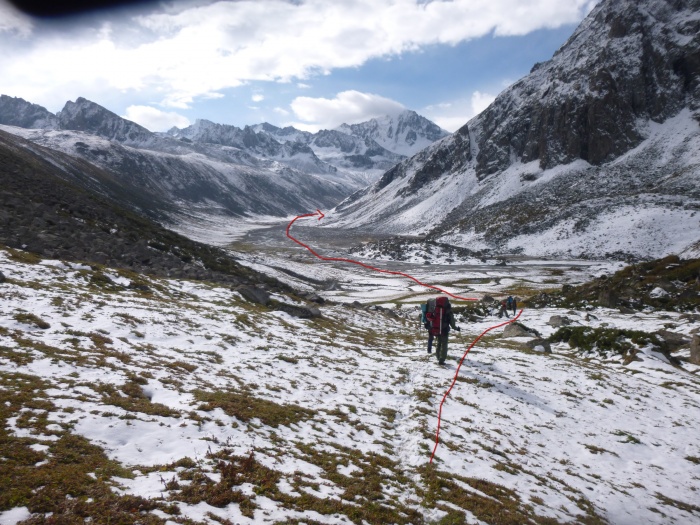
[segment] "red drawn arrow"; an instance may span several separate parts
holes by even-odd
[[[432,463],[439,443],[439,438],[441,423],[442,408],[444,403],[455,384],[457,380],[460,368],[468,353],[485,334],[492,330],[509,324],[514,322],[519,318],[523,311],[522,308],[516,316],[508,321],[490,327],[485,330],[477,337],[471,343],[464,353],[456,369],[453,381],[448,389],[445,393],[439,406],[437,421],[437,427],[434,447],[429,462]]]
[[[345,262],[358,265],[367,269],[390,275],[398,275],[409,279],[424,287],[438,291],[455,299],[466,301],[476,301],[479,299],[465,297],[453,294],[439,287],[423,283],[411,275],[401,272],[388,270],[374,267],[355,260],[335,257],[326,257],[319,254],[310,247],[295,238],[290,233],[290,229],[296,220],[308,217],[319,216],[317,220],[321,220],[325,216],[319,209],[314,213],[310,213],[297,216],[291,220],[287,227],[286,232],[287,237],[299,245],[305,248],[316,257],[322,260],[327,261]]]

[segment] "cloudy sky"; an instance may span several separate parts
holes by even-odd
[[[599,0],[259,0],[241,1],[181,0],[138,4],[116,10],[95,12],[61,19],[31,18],[4,0],[0,0],[0,93],[23,98],[57,113],[67,101],[83,96],[154,131],[187,126],[199,118],[240,126],[264,122],[313,131],[361,121],[409,108],[453,132],[488,105],[503,88],[528,73],[534,62],[548,60]]]

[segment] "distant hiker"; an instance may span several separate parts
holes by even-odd
[[[516,315],[516,311],[517,307],[516,298],[510,296],[513,315],[514,316]]]
[[[431,335],[437,338],[436,356],[439,364],[443,365],[447,356],[448,344],[448,338],[450,327],[460,332],[460,328],[456,327],[451,305],[447,297],[441,296],[427,301],[426,310],[426,318],[429,323]]]
[[[428,338],[427,353],[430,354],[432,353],[432,349],[434,334],[430,331],[431,326],[430,322],[427,317],[427,311],[429,306],[430,300],[428,303],[421,304],[421,309],[420,322],[423,327],[428,331]],[[434,310],[434,301],[433,303],[433,312]]]
[[[505,313],[506,317],[510,318],[510,316],[508,313],[507,306],[507,300],[503,299],[500,304],[500,308],[498,316],[500,319]]]
[[[514,298],[512,296],[508,296],[508,297],[506,300],[506,306],[507,310],[513,310],[514,312],[514,305],[513,307],[514,302]],[[514,314],[515,316],[515,311]]]

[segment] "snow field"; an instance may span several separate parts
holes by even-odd
[[[85,437],[135,476],[112,479],[115,493],[165,499],[178,505],[182,516],[203,523],[216,523],[215,517],[239,523],[270,523],[287,520],[315,520],[322,523],[352,523],[351,509],[370,509],[370,485],[397,522],[416,512],[430,523],[459,510],[471,524],[488,521],[478,508],[465,505],[465,495],[529,515],[569,522],[588,518],[617,523],[691,523],[699,517],[695,501],[700,453],[695,430],[700,422],[698,367],[675,368],[651,353],[625,367],[618,357],[581,356],[561,344],[549,355],[524,350],[520,339],[504,339],[499,330],[490,333],[471,351],[444,406],[435,470],[458,487],[431,496],[425,471],[434,443],[438,405],[451,381],[458,361],[471,339],[499,320],[458,321],[464,332],[451,336],[449,365],[440,368],[425,351],[425,334],[415,326],[416,303],[427,292],[409,287],[391,277],[350,272],[334,265],[284,261],[292,270],[318,279],[327,275],[342,280],[345,290],[322,292],[328,299],[351,297],[389,307],[391,313],[332,305],[322,306],[323,319],[302,320],[244,302],[234,291],[210,284],[148,278],[150,294],[124,288],[130,274],[52,261],[29,265],[0,250],[0,271],[9,279],[0,286],[0,379],[19,373],[44,380],[49,386],[35,395],[53,403],[49,412],[28,408],[3,422],[9,433],[27,438],[48,459],[59,428]],[[253,452],[257,464],[280,477],[271,491],[247,481],[234,488],[255,504],[252,510],[235,502],[220,507],[185,499],[186,487],[196,482],[180,477],[197,468],[215,484],[223,479],[215,457],[245,457]],[[695,326],[674,313],[626,315],[599,308],[594,323],[653,331],[672,323],[676,332],[689,333]],[[583,324],[585,315],[548,309],[524,311],[521,321],[546,336],[553,332],[548,317],[565,314]],[[487,278],[479,293],[503,292],[519,282],[505,267],[473,272]],[[318,503],[306,507],[282,501],[285,494],[294,501],[301,496],[338,504],[331,514]],[[462,271],[424,268],[420,278],[437,283]],[[524,277],[543,286],[553,275],[532,265]],[[19,507],[0,514],[3,523],[14,523],[29,516]],[[592,264],[569,270],[574,281],[599,270]],[[242,399],[254,409],[232,413],[231,404]],[[98,286],[97,272],[120,284]],[[152,512],[167,521],[178,521],[160,508]],[[27,314],[31,314],[51,325],[43,330]],[[187,458],[197,467],[175,466]],[[403,306],[391,297],[406,296]],[[366,490],[349,489],[357,482]],[[276,261],[258,260],[260,267]]]

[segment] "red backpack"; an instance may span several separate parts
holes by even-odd
[[[447,311],[450,307],[449,298],[442,296],[428,300],[427,305],[426,317],[430,324],[430,333],[433,335],[441,335],[443,332],[443,319],[445,319],[444,323],[447,324],[446,317]]]

